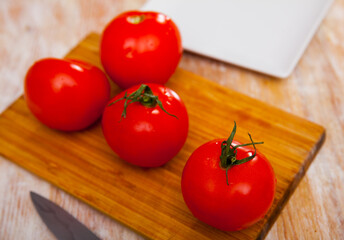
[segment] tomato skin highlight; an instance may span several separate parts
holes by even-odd
[[[229,185],[227,185],[225,170],[220,167],[221,143],[227,139],[217,139],[204,144],[194,151],[188,160],[183,171],[181,183],[182,193],[186,204],[194,216],[200,220],[214,227],[224,231],[237,231],[249,227],[263,218],[271,206],[274,198],[276,183],[276,179],[272,167],[266,157],[257,151],[257,155],[252,160],[240,165],[232,166],[228,171],[228,175]],[[253,155],[254,151],[251,147],[238,147],[237,159],[241,159]],[[241,144],[234,140],[233,146]]]
[[[120,88],[125,89],[138,84],[149,83],[165,84],[174,72],[180,60],[183,51],[181,37],[178,29],[174,22],[168,17],[162,13],[152,12],[130,11],[121,14],[115,18],[107,25],[102,34],[100,50],[101,61],[106,72],[110,77]]]
[[[186,141],[189,123],[187,111],[184,104],[178,95],[172,90],[164,86],[156,84],[147,84],[152,90],[154,95],[157,95],[166,111],[177,116],[178,118],[169,115],[158,106],[150,107],[143,106],[139,101],[128,105],[126,117],[120,118],[124,108],[124,100],[121,100],[110,106],[108,105],[103,113],[102,122],[102,127],[104,136],[108,144],[117,155],[122,159],[132,164],[143,167],[158,167],[163,165],[173,158],[180,150]],[[109,104],[123,97],[125,93],[130,94],[138,89],[140,85],[137,85],[126,90],[119,94],[109,101]]]
[[[94,123],[101,115],[110,97],[110,85],[106,76],[99,68],[79,60],[63,59],[47,58],[35,62],[27,72],[24,85],[24,94],[27,105],[30,110],[39,121],[51,128],[64,131],[75,131],[83,129]]]

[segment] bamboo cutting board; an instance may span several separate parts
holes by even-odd
[[[272,107],[266,104],[218,85],[179,68],[167,84],[181,96],[188,110],[190,121],[190,128],[188,138],[180,153],[163,167],[152,169],[145,169],[133,166],[119,159],[110,149],[103,138],[99,122],[84,131],[69,133],[65,133],[49,129],[36,120],[27,108],[22,96],[0,116],[0,154],[59,187],[99,210],[130,227],[148,238],[157,239],[263,239],[305,173],[325,138],[325,131],[323,127]],[[193,217],[184,203],[180,189],[180,178],[185,163],[191,153],[200,145],[215,138],[227,138],[236,120],[238,127],[236,139],[248,143],[248,130],[256,141],[265,141],[264,145],[259,145],[258,149],[268,157],[274,169],[277,179],[276,196],[272,207],[264,219],[248,229],[236,232],[223,232],[202,223]],[[92,33],[65,57],[81,59],[101,67],[98,50],[99,35]],[[112,84],[112,95],[121,92],[116,86]]]

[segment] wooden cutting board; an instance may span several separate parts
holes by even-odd
[[[325,131],[323,127],[275,108],[244,95],[223,87],[194,74],[178,68],[167,85],[178,93],[184,101],[189,113],[190,127],[188,138],[180,153],[163,167],[152,169],[144,169],[130,165],[118,158],[110,149],[103,138],[99,121],[84,131],[69,133],[60,132],[47,128],[35,119],[28,109],[22,96],[0,116],[0,155],[14,162],[126,225],[148,238],[159,239],[258,239],[264,238],[282,209],[302,178],[325,139]],[[262,141],[266,143],[256,147],[267,156],[273,166],[277,179],[277,189],[275,199],[272,207],[264,219],[248,229],[236,232],[223,232],[204,224],[193,217],[183,201],[180,186],[181,174],[185,163],[192,152],[200,145],[215,138],[227,138],[236,120],[238,127],[236,138],[240,141],[249,142],[247,132],[250,132],[256,141]],[[99,34],[90,34],[65,57],[80,59],[101,67],[99,56]],[[119,88],[112,84],[112,94],[120,93]]]

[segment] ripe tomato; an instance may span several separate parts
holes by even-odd
[[[227,141],[223,139],[214,140],[204,144],[194,151],[188,160],[184,168],[181,181],[182,193],[186,204],[194,216],[200,220],[212,226],[225,231],[234,231],[246,228],[263,218],[271,206],[274,199],[276,179],[272,168],[268,160],[260,153],[248,146],[253,144],[244,144],[240,147],[241,144],[233,139],[235,132],[235,127],[230,137]]]
[[[32,113],[44,124],[50,127],[58,130],[69,131],[80,130],[90,125],[100,117],[110,97],[110,86],[106,76],[100,69],[87,63],[77,60],[67,60],[48,58],[34,63],[28,71],[25,80],[25,98],[28,106]]]
[[[103,133],[107,142],[114,152],[118,154],[123,160],[142,167],[157,167],[163,165],[175,156],[183,146],[187,137],[188,129],[188,115],[184,104],[178,95],[172,90],[164,86],[156,84],[146,84],[148,85],[134,86],[114,97],[104,111],[102,119],[102,125]]]
[[[123,89],[139,84],[146,83],[154,83],[165,84],[174,72],[181,58],[182,50],[181,36],[177,27],[171,19],[162,13],[152,12],[129,11],[121,14],[112,20],[105,29],[102,35],[100,51],[101,61],[105,70],[112,80]]]

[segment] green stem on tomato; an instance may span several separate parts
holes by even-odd
[[[234,146],[232,144],[236,130],[236,123],[234,120],[234,126],[232,131],[228,139],[227,140],[222,142],[221,146],[220,167],[225,170],[226,174],[226,179],[227,185],[229,185],[228,176],[228,171],[231,167],[235,165],[239,165],[247,162],[253,159],[256,155],[256,149],[255,145],[258,144],[263,144],[263,142],[254,142],[251,136],[248,132],[249,138],[250,136],[251,143],[243,144],[238,145]],[[239,160],[237,158],[237,148],[245,146],[250,146],[248,145],[253,145],[255,151],[253,155]]]
[[[108,105],[109,106],[110,106],[118,102],[118,101],[125,100],[124,104],[124,108],[122,113],[121,115],[121,119],[126,117],[127,113],[126,111],[128,106],[133,103],[138,102],[140,102],[143,106],[150,107],[155,107],[157,104],[165,113],[176,118],[178,117],[172,114],[171,114],[165,110],[163,106],[161,101],[159,100],[158,96],[155,96],[150,87],[144,84],[142,84],[139,88],[128,96],[127,92],[125,92],[124,97],[118,99]]]
[[[127,18],[128,22],[132,23],[133,24],[138,24],[142,22],[145,18],[145,15],[143,14],[139,15],[137,15],[129,16]]]

